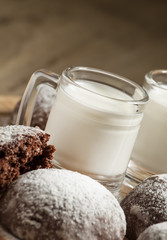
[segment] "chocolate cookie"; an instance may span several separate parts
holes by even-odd
[[[22,175],[10,185],[8,189],[3,195],[0,200],[0,221],[3,226],[20,239],[29,240],[82,240],[123,240],[126,228],[125,216],[116,198],[106,188],[96,181],[87,176],[72,171],[53,169],[41,169],[29,172]]]
[[[52,167],[52,163],[53,153],[55,151],[55,147],[51,145],[47,145],[49,138],[49,134],[45,133],[45,132],[38,128],[28,127],[24,126],[10,125],[12,126],[0,127],[0,190],[6,186],[19,176],[19,175],[31,170],[42,168],[48,168]]]
[[[137,186],[125,197],[121,203],[123,209],[126,216],[127,226],[127,232],[126,234],[128,238],[132,240],[137,238],[145,229],[154,224],[162,222],[167,221],[167,174],[162,174],[160,175],[155,175],[151,177],[147,178],[147,179]]]

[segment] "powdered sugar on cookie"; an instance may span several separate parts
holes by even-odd
[[[37,127],[35,128],[34,128],[26,126],[20,125],[7,125],[9,126],[1,127],[0,128],[0,145],[6,144],[12,142],[16,140],[16,137],[19,141],[20,140],[26,135],[30,135],[34,136],[38,133],[46,133]]]
[[[3,221],[7,216],[11,216],[3,223],[7,225],[14,234],[21,238],[22,238],[24,234],[24,239],[62,239],[67,240],[71,239],[84,240],[98,240],[103,239],[107,240],[114,239],[123,239],[126,226],[124,214],[119,204],[113,195],[109,191],[96,181],[88,177],[78,173],[65,170],[49,169],[42,169],[27,173],[19,177],[12,185],[2,200],[0,204],[3,208],[0,207],[0,220]]]

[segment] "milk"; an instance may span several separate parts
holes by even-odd
[[[165,85],[161,85],[162,88],[156,87],[158,88],[152,88],[149,92],[149,99],[150,99],[145,108],[143,121],[136,141],[132,155],[132,159],[136,160],[145,167],[155,172],[167,172],[167,89]]]
[[[56,148],[55,158],[57,164],[64,168],[95,175],[98,175],[107,177],[120,175],[125,173],[130,156],[138,131],[140,123],[142,118],[142,114],[136,114],[136,108],[134,105],[125,103],[123,100],[132,100],[132,98],[124,93],[109,86],[103,85],[99,83],[79,80],[77,83],[82,87],[78,87],[71,85],[62,86],[61,83],[57,91],[57,96],[52,108],[46,127],[46,132],[51,133],[50,144],[55,144]],[[120,99],[120,101],[112,99],[110,97]]]

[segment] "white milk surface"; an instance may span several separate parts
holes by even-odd
[[[60,85],[59,87],[56,99],[51,111],[46,128],[46,132],[51,133],[50,144],[55,144],[56,148],[55,159],[62,167],[73,170],[109,177],[115,175],[122,174],[125,172],[139,127],[142,116],[141,114],[135,114],[136,108],[130,104],[126,104],[122,102],[112,101],[109,97],[113,96],[122,99],[131,100],[131,98],[125,94],[108,86],[104,86],[98,83],[80,82],[80,86],[89,88],[92,91],[87,91],[72,85],[66,87],[64,91]],[[102,95],[95,94],[91,92],[95,91]],[[101,96],[105,94],[108,98]]]
[[[149,97],[150,99],[145,108],[144,115],[141,127],[134,148],[132,155],[132,159],[142,163],[147,168],[156,172],[167,172],[167,90],[154,89],[149,92]]]

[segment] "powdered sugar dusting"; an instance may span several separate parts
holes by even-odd
[[[167,182],[167,174],[158,174],[160,175],[154,175],[154,176],[159,178],[157,179],[162,179],[162,180]]]
[[[41,107],[42,111],[47,112],[51,108],[54,98],[56,94],[56,90],[51,87],[46,85],[42,85],[41,90],[40,88],[39,93],[37,97],[37,104],[40,104],[36,106],[40,107],[39,106]],[[38,110],[39,112],[39,109]]]
[[[113,195],[105,188],[100,184],[88,177],[78,173],[65,170],[49,169],[43,169],[27,173],[21,176],[13,183],[8,192],[1,202],[0,215],[1,221],[12,212],[12,214],[5,224],[10,227],[11,231],[19,237],[22,238],[24,234],[24,239],[37,239],[37,235],[40,239],[44,239],[85,240],[95,240],[102,239],[106,240],[111,239],[123,239],[126,227],[124,214],[119,204]]]
[[[136,240],[158,240],[156,239],[163,240],[163,239],[166,240],[167,238],[167,222],[163,222],[161,223],[155,224],[147,228],[144,232],[140,234],[139,238]]]
[[[16,140],[16,137],[19,141],[20,140],[26,135],[29,135],[34,136],[38,133],[45,132],[43,131],[37,127],[36,128],[20,125],[7,125],[9,126],[1,127],[0,128],[0,145],[6,144],[12,142]]]
[[[161,174],[159,175],[155,175],[148,178],[132,190],[125,198],[122,202],[121,205],[124,210],[126,216],[127,222],[127,232],[129,233],[126,235],[132,239],[136,239],[139,235],[142,232],[149,226],[156,223],[167,221],[167,174]],[[131,233],[133,236],[132,238]]]
[[[55,98],[56,92],[56,90],[49,86],[45,85],[41,85],[41,87],[37,96],[36,103],[35,105],[33,114],[32,119],[31,126],[38,126],[42,129],[46,129],[45,128],[48,118],[49,114]]]
[[[36,98],[36,102],[34,108],[32,119],[30,126],[38,126],[42,129],[45,129],[46,123],[54,100],[56,95],[56,90],[49,86],[45,85],[40,85],[38,90],[39,90]],[[16,122],[17,114],[19,109],[20,103],[20,101],[19,101],[16,106],[12,114],[11,119],[11,124],[14,124],[15,126]]]

